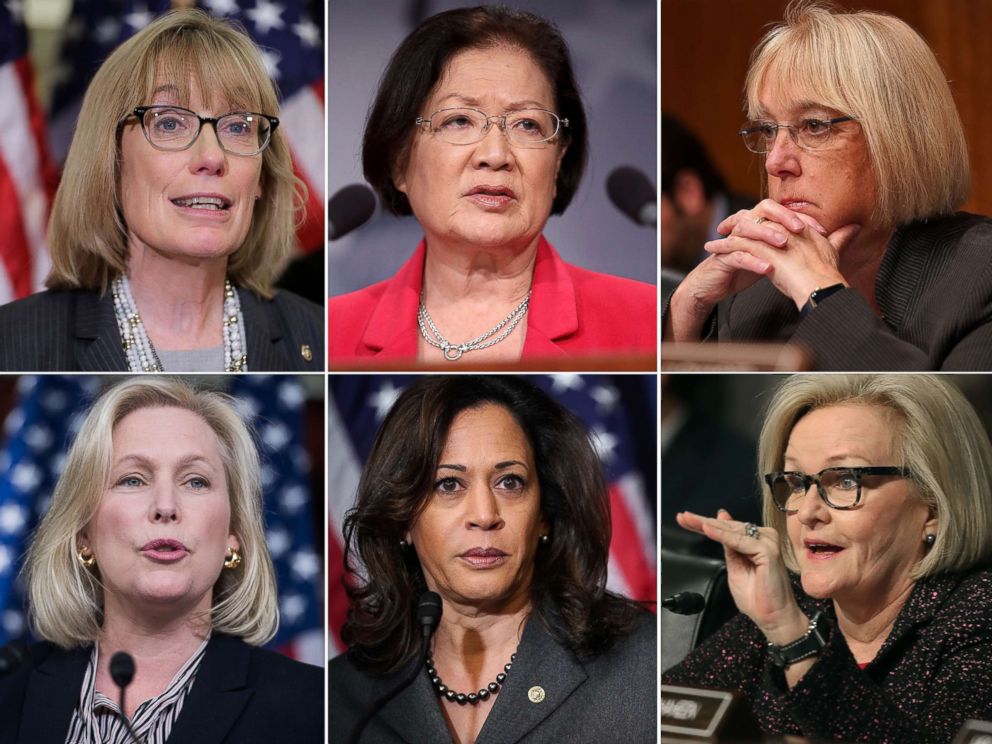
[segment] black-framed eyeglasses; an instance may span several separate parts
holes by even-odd
[[[524,147],[542,147],[555,138],[560,130],[569,126],[569,120],[545,109],[534,108],[517,110],[498,115],[489,115],[478,109],[459,107],[439,109],[426,118],[418,116],[415,123],[419,126],[427,125],[430,131],[443,141],[457,145],[470,145],[481,141],[488,133],[494,120],[503,133],[512,144]]]
[[[848,510],[856,508],[861,502],[863,476],[898,476],[906,478],[912,478],[912,471],[906,468],[891,466],[867,466],[865,467],[833,467],[825,469],[816,474],[810,474],[794,471],[788,471],[765,474],[764,479],[770,490],[774,502],[778,509],[787,514],[796,513],[803,498],[812,484],[816,483],[818,495],[831,509]]]
[[[131,114],[138,118],[147,141],[157,149],[165,151],[180,151],[189,148],[197,139],[204,124],[211,124],[214,128],[219,144],[223,150],[233,155],[252,156],[261,152],[270,144],[272,133],[280,123],[278,118],[254,112],[230,112],[217,117],[203,117],[188,109],[170,105],[137,106]]]
[[[854,116],[842,116],[829,119],[805,118],[796,124],[780,123],[772,121],[749,121],[738,133],[742,138],[747,149],[756,154],[765,154],[771,150],[777,138],[779,129],[786,129],[796,145],[807,150],[814,150],[824,146],[831,140],[835,125],[850,121],[858,121]]]

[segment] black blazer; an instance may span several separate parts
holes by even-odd
[[[635,744],[657,740],[656,616],[647,613],[634,633],[605,654],[585,663],[556,641],[535,617],[527,622],[514,664],[479,734],[477,744],[592,742]],[[382,709],[366,728],[361,744],[394,744],[402,742],[440,744],[453,741],[426,672]],[[373,677],[357,669],[343,653],[329,664],[329,742],[344,742],[370,702],[396,683],[406,670],[386,677]],[[532,702],[528,692],[538,685],[546,695],[541,702]]]
[[[25,372],[44,371],[127,371],[127,366],[114,313],[112,296],[109,292],[101,297],[97,291],[75,290],[71,291],[45,291],[0,307],[0,370]],[[324,371],[326,362],[323,308],[287,291],[278,291],[271,300],[263,300],[250,291],[238,289],[239,297],[246,326],[249,371]],[[302,345],[309,346],[310,361],[303,357]]]
[[[319,744],[323,739],[323,672],[319,667],[303,664],[276,653],[250,646],[236,637],[213,634],[195,680],[169,738],[169,744],[269,744],[284,742]],[[46,642],[32,647],[27,661],[18,671],[0,679],[0,742],[7,744],[64,744],[73,712],[78,703],[91,648],[64,651]]]

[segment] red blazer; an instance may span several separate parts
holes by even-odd
[[[566,263],[542,236],[538,246],[522,357],[528,360],[572,356],[617,354],[655,354],[657,341],[657,294],[655,285],[586,270]],[[371,357],[386,361],[416,359],[419,331],[417,319],[426,248],[422,240],[413,255],[392,278],[351,293],[330,298],[328,306],[329,350],[330,365]]]

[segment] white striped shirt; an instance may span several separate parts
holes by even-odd
[[[95,689],[95,680],[98,667],[98,644],[95,644],[84,677],[78,706],[74,711],[65,744],[136,744],[121,720],[121,713],[118,703]],[[194,680],[209,641],[209,636],[184,664],[164,691],[158,696],[143,702],[138,706],[130,723],[143,744],[165,744],[179,715]]]

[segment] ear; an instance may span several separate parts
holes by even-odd
[[[928,534],[936,535],[938,533],[939,521],[935,510],[931,509],[929,517],[924,526],[923,537],[920,539],[925,539]]]
[[[228,538],[228,547],[236,551],[240,551],[240,541],[235,534],[231,533]]]
[[[705,207],[707,203],[704,187],[700,178],[693,170],[683,170],[676,175],[672,190],[673,202],[682,213],[692,216],[699,214]]]
[[[406,167],[404,158],[404,164],[395,164],[391,174],[393,184],[397,190],[406,195],[407,193]]]

